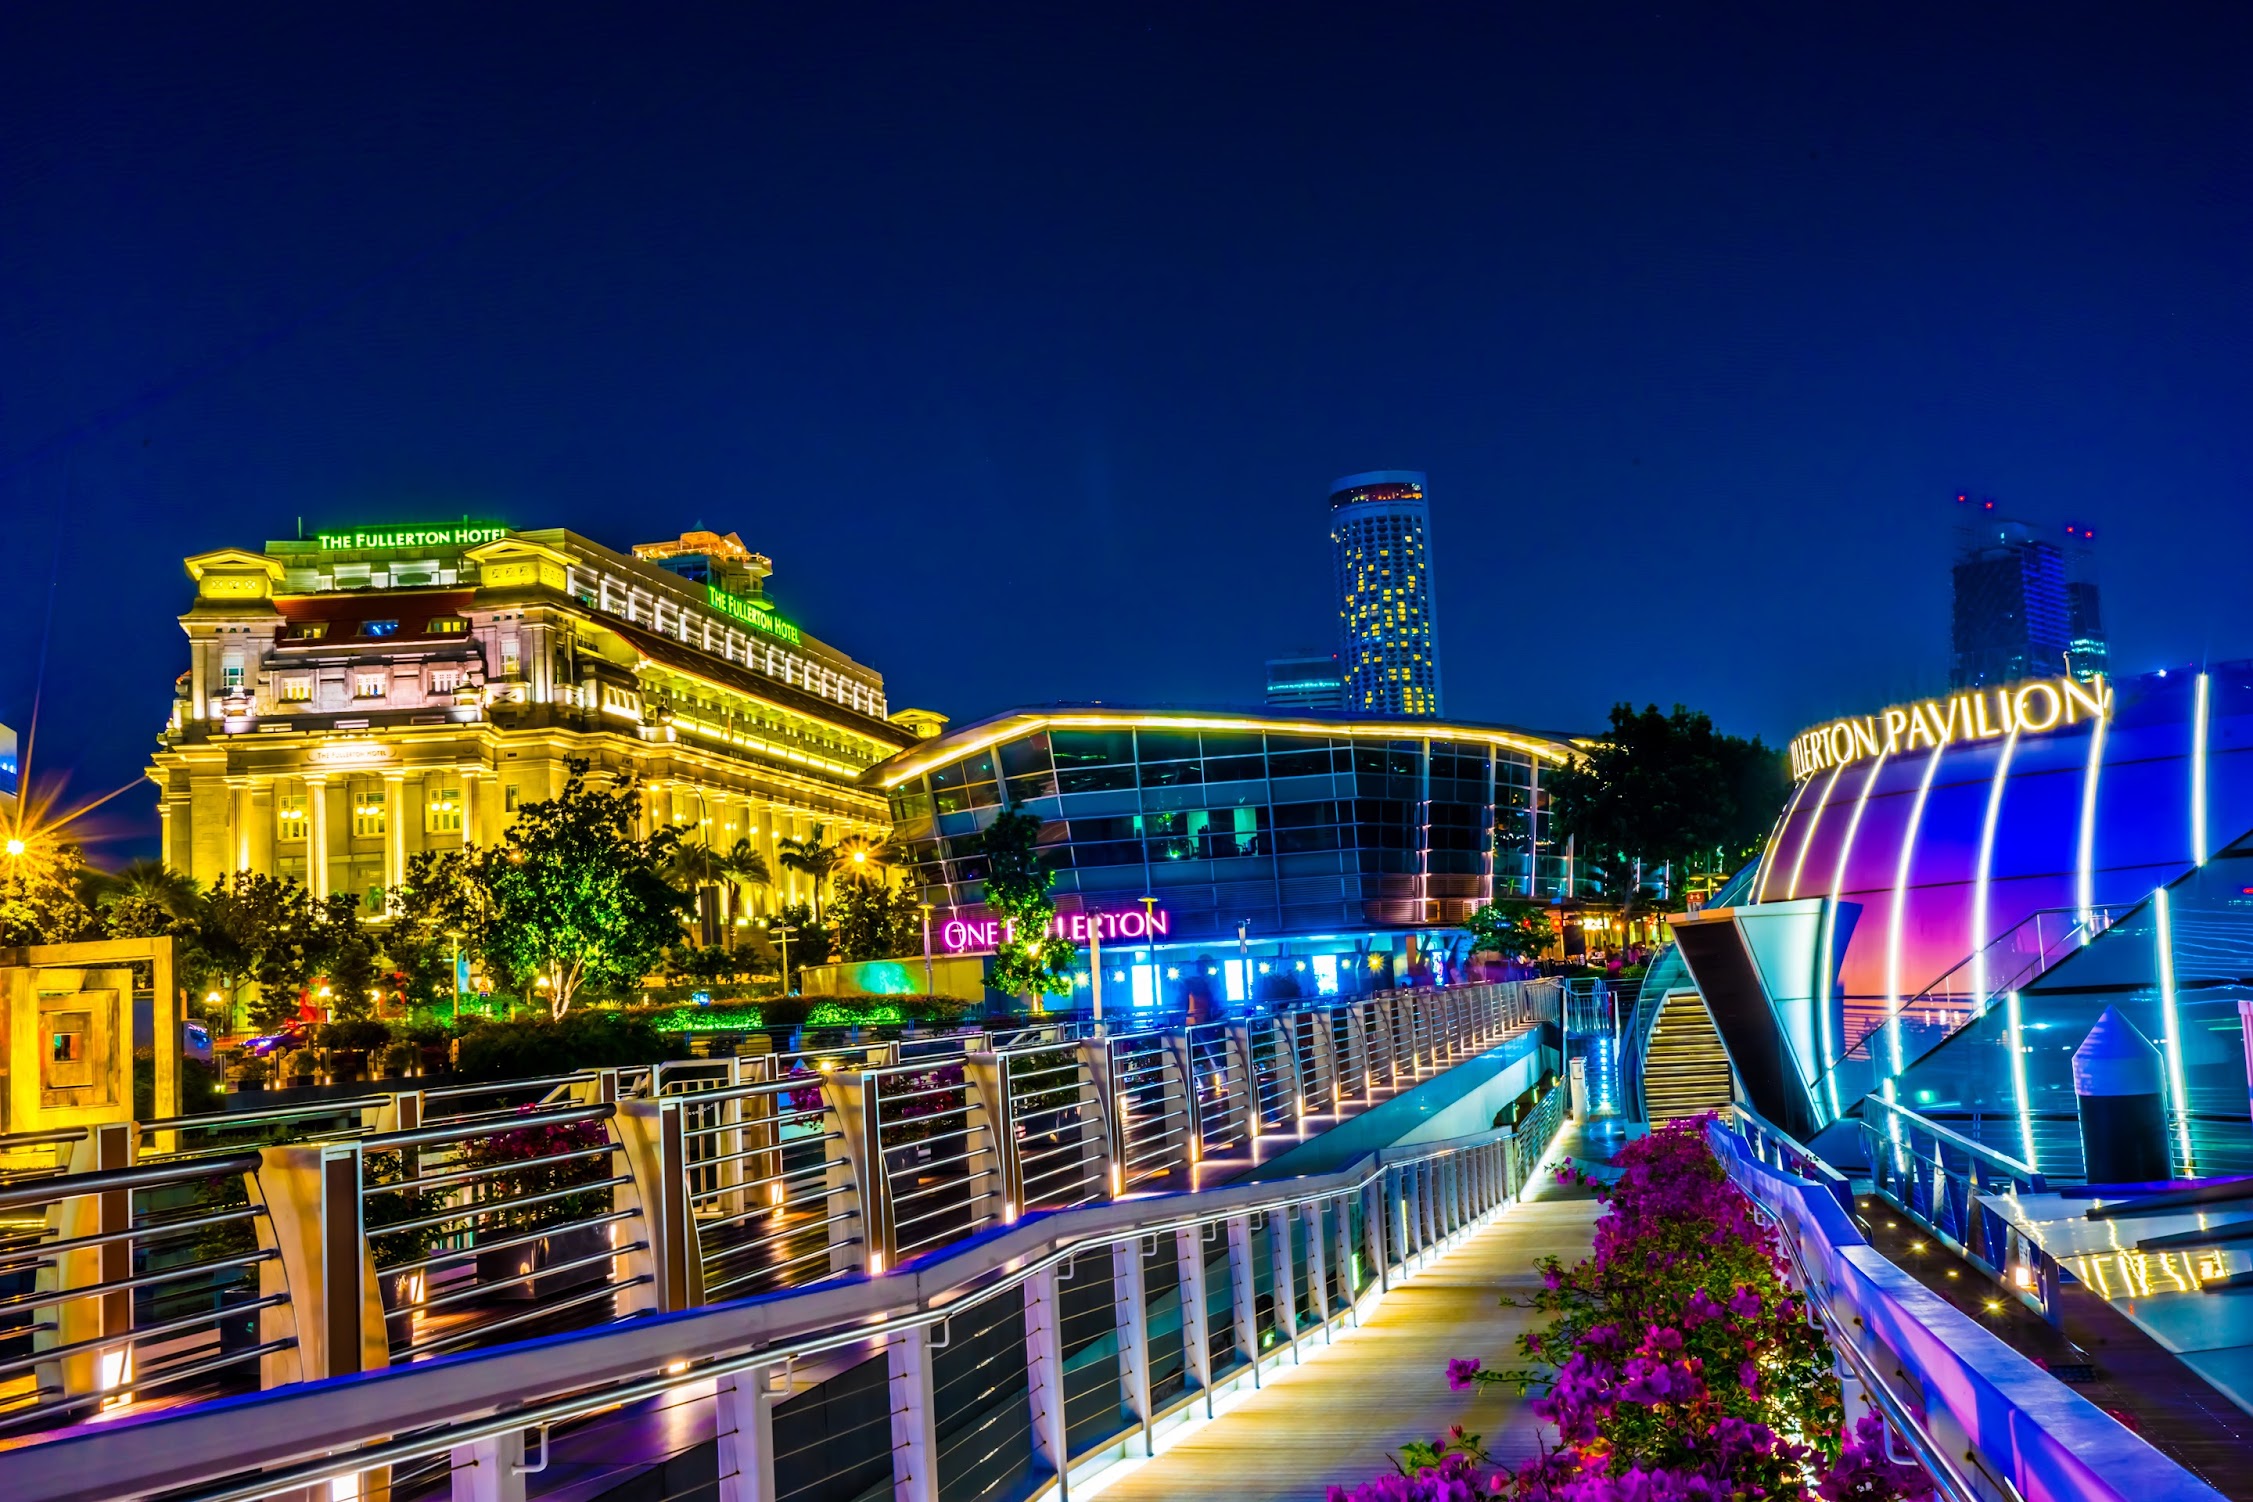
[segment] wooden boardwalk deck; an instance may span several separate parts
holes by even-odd
[[[1320,1502],[1328,1483],[1357,1483],[1389,1469],[1388,1457],[1406,1439],[1437,1436],[1456,1423],[1484,1436],[1491,1453],[1510,1462],[1534,1453],[1537,1428],[1523,1400],[1499,1386],[1450,1393],[1443,1373],[1451,1356],[1477,1356],[1490,1368],[1516,1363],[1516,1336],[1527,1327],[1531,1312],[1500,1305],[1501,1294],[1536,1288],[1535,1260],[1550,1253],[1572,1260],[1585,1254],[1601,1206],[1582,1192],[1550,1188],[1550,1194],[1515,1207],[1433,1262],[1388,1296],[1361,1329],[1344,1332],[1333,1347],[1267,1378],[1264,1391],[1244,1396],[1210,1422],[1183,1432],[1149,1461],[1124,1464],[1072,1486],[1074,1500],[1099,1496],[1106,1502],[1159,1502],[1183,1498],[1224,1498],[1234,1502]]]

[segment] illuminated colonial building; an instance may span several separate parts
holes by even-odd
[[[1442,712],[1440,676],[1435,644],[1424,473],[1408,471],[1376,471],[1342,477],[1330,487],[1331,530],[1340,613],[1344,706],[1349,714],[1438,718]]]
[[[159,786],[165,860],[203,882],[239,870],[298,877],[316,894],[351,890],[375,908],[415,853],[494,841],[522,806],[561,791],[567,757],[644,780],[648,820],[674,823],[722,852],[746,837],[774,871],[773,901],[804,897],[807,878],[780,868],[774,841],[825,824],[827,838],[884,835],[889,823],[884,794],[857,784],[860,773],[944,724],[917,710],[888,716],[882,676],[785,620],[764,592],[770,564],[734,536],[700,532],[622,553],[562,529],[523,531],[473,524],[356,529],[186,559],[197,596],[182,620],[191,655],[149,775]]]

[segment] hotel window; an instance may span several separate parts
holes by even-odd
[[[434,634],[460,634],[466,632],[467,624],[466,618],[454,617],[431,619],[427,624],[427,632]]]
[[[355,837],[379,837],[384,835],[386,826],[385,794],[382,790],[355,792],[352,796],[352,832]]]
[[[221,674],[223,688],[229,692],[239,691],[243,685],[245,670],[243,661],[238,657],[231,655],[223,659]]]
[[[507,637],[501,642],[502,660],[502,674],[507,677],[516,677],[520,672],[519,642],[517,638]]]
[[[279,685],[279,699],[285,703],[309,703],[313,696],[313,680],[307,676],[282,679]]]
[[[303,842],[308,836],[308,794],[301,792],[278,794],[275,801],[275,838],[282,842]]]
[[[517,811],[519,804],[519,786],[514,783],[506,783],[503,790],[504,812],[513,813]]]
[[[384,620],[367,620],[362,623],[360,633],[364,637],[388,637],[398,634],[399,623],[395,618]]]
[[[457,668],[433,669],[430,678],[430,691],[436,694],[451,694],[462,686],[462,671]]]
[[[354,681],[355,698],[360,700],[379,699],[385,696],[388,677],[388,672],[364,672],[355,674]]]
[[[426,802],[426,833],[460,833],[463,827],[463,801],[461,792],[457,787],[433,787],[428,792]]]
[[[300,622],[289,631],[290,640],[313,641],[325,639],[329,628],[328,622]]]

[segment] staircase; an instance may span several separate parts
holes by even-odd
[[[1663,998],[1653,1023],[1644,1060],[1642,1081],[1645,1118],[1651,1126],[1712,1111],[1728,1112],[1733,1100],[1730,1064],[1703,1000],[1694,990],[1672,990]]]

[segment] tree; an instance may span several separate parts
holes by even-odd
[[[731,886],[727,857],[704,841],[683,841],[677,845],[665,863],[664,874],[669,883],[688,894],[700,941],[707,944],[715,942],[722,920],[721,890]],[[706,904],[706,892],[713,894],[710,908]]]
[[[0,947],[75,941],[94,926],[94,915],[81,897],[81,880],[85,865],[80,847],[45,836],[19,834],[10,838],[5,854],[0,854]]]
[[[103,933],[112,938],[186,937],[194,934],[199,919],[201,898],[196,880],[156,859],[135,860],[113,873],[88,869],[83,875],[80,892],[87,905],[97,913]]]
[[[727,880],[729,941],[732,948],[738,946],[742,938],[743,904],[750,888],[772,886],[772,873],[764,857],[747,838],[739,837],[723,859],[723,871]]]
[[[193,946],[197,969],[225,991],[231,1008],[246,985],[255,983],[260,991],[248,1009],[251,1025],[270,1032],[296,1015],[299,996],[319,969],[327,936],[308,891],[294,880],[244,872],[219,877],[202,903]]]
[[[905,889],[892,889],[871,881],[843,882],[830,907],[840,949],[846,960],[888,959],[921,952],[921,907],[912,893]]]
[[[1464,927],[1474,940],[1474,950],[1495,953],[1519,962],[1529,962],[1546,953],[1556,939],[1556,928],[1546,909],[1532,901],[1506,899],[1478,908],[1465,920]]]
[[[987,866],[983,901],[989,912],[1006,922],[1005,936],[997,946],[990,982],[996,990],[1029,998],[1067,994],[1071,988],[1070,968],[1076,949],[1069,940],[1049,933],[1056,911],[1050,895],[1056,874],[1036,847],[1042,823],[1034,814],[1004,810],[980,839]]]
[[[408,859],[405,881],[387,893],[392,922],[384,940],[385,956],[397,973],[405,999],[413,1006],[432,1007],[455,1004],[456,954],[478,955],[492,910],[476,866],[474,849],[423,852]]]
[[[359,897],[352,893],[332,893],[313,906],[315,929],[313,943],[320,975],[328,982],[331,1009],[337,1020],[358,1021],[372,1017],[375,1009],[378,975],[375,943],[359,916]]]
[[[684,894],[664,879],[680,836],[663,825],[643,839],[632,834],[640,784],[630,779],[613,792],[590,785],[586,760],[569,759],[566,787],[558,798],[523,805],[502,843],[473,852],[472,870],[490,905],[476,944],[489,965],[520,988],[545,982],[552,1017],[560,1020],[583,989],[611,990],[633,985],[659,963],[668,947],[677,941]]]
[[[1718,734],[1708,716],[1677,704],[1669,715],[1650,705],[1640,712],[1621,702],[1611,710],[1611,727],[1594,747],[1542,780],[1557,835],[1573,839],[1578,857],[1598,868],[1609,894],[1631,906],[1640,893],[1633,866],[1640,860],[1643,884],[1655,880],[1659,866],[1671,867],[1677,891],[1684,875],[1719,862],[1729,870],[1755,855],[1789,790],[1783,758],[1759,741]]]
[[[812,909],[815,922],[820,922],[823,890],[846,851],[840,845],[826,842],[826,824],[815,823],[804,838],[785,836],[776,839],[778,861],[785,869],[799,872],[812,877]]]

